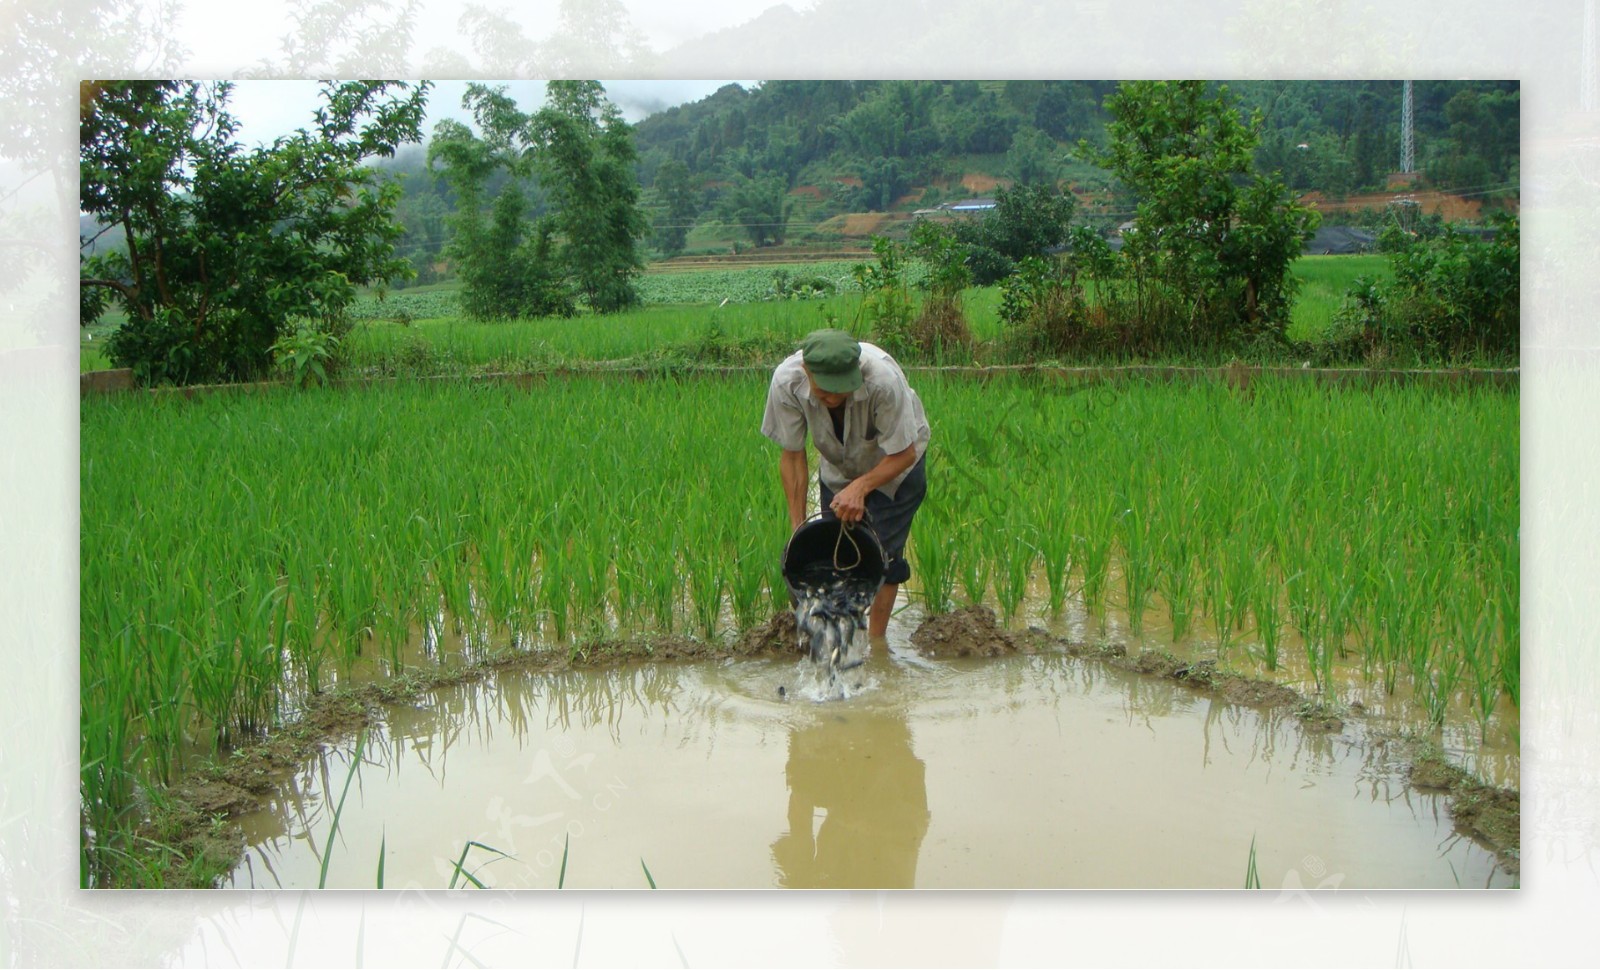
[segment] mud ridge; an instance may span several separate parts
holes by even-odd
[[[782,611],[730,640],[709,642],[683,636],[648,636],[590,641],[559,650],[510,651],[461,667],[408,671],[381,683],[336,687],[310,696],[290,723],[234,749],[221,760],[193,770],[186,779],[151,800],[140,833],[161,849],[161,865],[150,873],[157,886],[210,889],[237,864],[244,850],[242,833],[229,820],[259,808],[287,775],[325,746],[337,743],[381,722],[387,705],[414,704],[441,687],[473,682],[506,670],[555,672],[566,669],[652,661],[687,661],[732,658],[778,658],[803,655],[792,611]],[[1041,629],[1005,631],[990,608],[978,605],[927,618],[909,638],[919,654],[935,658],[995,657],[1048,652],[1061,653],[1128,672],[1171,679],[1198,693],[1257,708],[1290,707],[1307,731],[1337,734],[1358,711],[1339,710],[1282,684],[1244,676],[1219,667],[1213,660],[1186,661],[1164,651],[1146,649],[1130,656],[1124,644],[1079,642],[1053,636]],[[1520,797],[1517,791],[1487,786],[1431,748],[1410,739],[1380,738],[1380,743],[1397,742],[1392,752],[1409,766],[1407,778],[1418,791],[1445,792],[1456,829],[1493,852],[1508,873],[1519,873]]]

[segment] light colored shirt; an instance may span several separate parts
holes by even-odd
[[[808,431],[821,459],[820,479],[835,492],[875,467],[885,456],[899,453],[914,445],[919,461],[925,453],[931,434],[921,401],[909,385],[901,368],[889,354],[872,344],[862,342],[860,362],[864,382],[843,405],[843,436],[837,435],[827,407],[814,397],[798,351],[779,364],[770,383],[761,432],[788,452],[805,450]],[[892,499],[910,468],[878,488]]]

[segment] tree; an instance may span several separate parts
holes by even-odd
[[[1019,185],[1053,185],[1058,173],[1057,147],[1053,138],[1036,128],[1024,125],[1017,129],[1005,158],[1006,169]]]
[[[1296,203],[1278,176],[1251,175],[1251,161],[1262,123],[1259,111],[1243,117],[1224,86],[1214,91],[1201,81],[1125,81],[1105,104],[1111,116],[1104,151],[1080,142],[1079,156],[1111,170],[1138,198],[1134,232],[1127,234],[1124,249],[1139,290],[1139,313],[1145,321],[1162,320],[1185,331],[1181,336],[1196,343],[1223,344],[1261,333],[1282,340],[1295,282],[1288,269],[1317,224],[1316,213]]]
[[[968,248],[968,262],[976,285],[991,285],[1010,273],[1023,258],[1040,255],[1066,242],[1075,205],[1073,198],[1043,187],[1025,185],[996,191],[996,207],[977,220],[956,223],[953,230],[956,239]]]
[[[142,383],[188,383],[256,378],[270,367],[270,349],[296,318],[314,320],[325,329],[338,329],[355,287],[407,275],[410,266],[393,251],[401,229],[392,218],[400,187],[362,164],[372,156],[392,156],[399,144],[417,140],[428,86],[383,82],[325,82],[314,126],[248,151],[232,139],[238,126],[227,110],[230,84],[170,81],[83,82],[80,133],[80,208],[104,226],[122,229],[127,247],[83,260],[79,288],[105,292],[126,311],[127,321],[108,342],[108,354],[117,365],[132,367]],[[82,302],[91,312],[99,301],[91,297]]]
[[[640,302],[631,280],[644,266],[637,244],[650,227],[639,205],[639,188],[633,169],[636,158],[630,130],[617,108],[606,100],[599,81],[549,81],[547,105],[532,116],[525,133],[541,183],[556,206],[555,227],[563,238],[563,259],[591,308],[603,313],[623,309]]]
[[[532,227],[527,219],[528,201],[523,186],[529,179],[529,165],[515,139],[528,120],[500,90],[471,85],[462,100],[485,135],[481,139],[466,125],[448,118],[438,124],[428,150],[429,162],[455,193],[456,213],[448,219],[452,233],[445,250],[462,285],[460,300],[464,313],[471,319],[488,321],[547,316],[570,316],[575,310],[574,298],[555,253],[550,223]],[[491,181],[503,180],[486,214],[484,210]]]
[[[666,256],[675,256],[683,252],[689,231],[699,213],[700,199],[687,167],[682,161],[668,159],[658,167],[653,190],[659,211],[653,228],[656,244]]]
[[[459,121],[441,121],[429,146],[430,160],[458,193],[450,252],[468,289],[486,286],[486,291],[465,301],[488,319],[571,312],[559,290],[570,287],[599,312],[612,312],[639,302],[631,280],[644,265],[637,244],[650,227],[640,207],[631,134],[616,108],[605,100],[602,86],[596,81],[550,81],[547,105],[531,115],[520,111],[502,88],[470,84],[462,100],[482,132],[481,137]],[[497,242],[490,242],[483,208],[490,178],[501,171],[511,177],[501,194],[511,190],[517,181],[535,177],[552,211],[536,230],[527,226],[522,192],[505,204],[496,199]],[[504,248],[508,238],[531,247],[514,254]]]
[[[781,179],[774,177],[757,180],[741,176],[719,201],[719,213],[725,221],[742,227],[756,247],[782,244],[786,237],[786,229],[792,206],[786,195]]]

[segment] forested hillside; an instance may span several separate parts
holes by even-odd
[[[674,160],[707,183],[778,179],[789,189],[814,183],[840,211],[882,210],[913,188],[937,184],[972,169],[1017,181],[1047,181],[1077,175],[1089,188],[1105,184],[1066,158],[1078,139],[1103,140],[1103,100],[1117,85],[1106,81],[770,81],[749,91],[732,84],[704,100],[658,113],[636,125],[643,183],[649,187],[661,165]],[[1381,187],[1399,164],[1402,84],[1397,81],[1225,82],[1244,110],[1260,110],[1265,128],[1256,161],[1260,171],[1281,171],[1290,187],[1335,196]],[[1415,85],[1415,132],[1418,166],[1433,187],[1448,191],[1515,191],[1519,129],[1519,88],[1516,82],[1417,81]]]

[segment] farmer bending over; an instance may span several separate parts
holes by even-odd
[[[931,435],[922,404],[895,360],[875,345],[859,343],[845,331],[830,329],[810,333],[797,351],[776,367],[769,389],[761,431],[782,448],[780,475],[792,528],[798,529],[807,518],[808,461],[805,449],[808,431],[820,456],[820,498],[824,515],[854,524],[870,513],[870,522],[883,547],[887,576],[870,609],[868,633],[875,640],[884,637],[899,585],[911,576],[903,553],[912,520],[926,493],[924,455]]]

